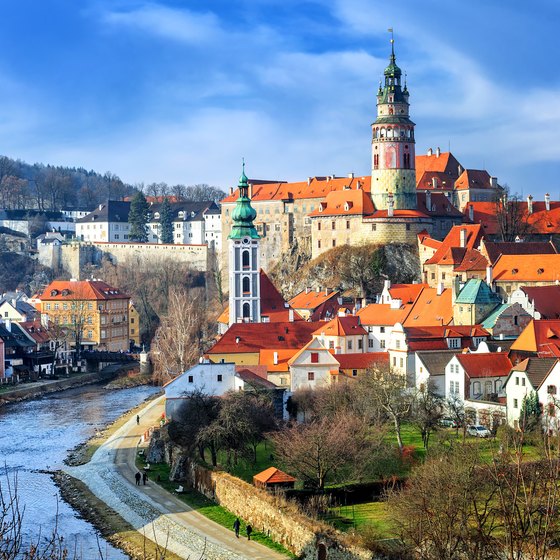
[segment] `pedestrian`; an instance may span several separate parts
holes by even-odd
[[[141,474],[140,472],[136,472],[135,477],[136,485],[140,485],[141,478]]]
[[[249,523],[246,528],[246,531],[248,540],[250,540],[251,536],[253,530],[251,525]]]
[[[239,518],[236,518],[233,524],[233,528],[235,532],[236,537],[239,538],[240,525],[240,521]]]
[[[144,485],[146,485],[148,480],[148,476],[146,472],[144,472],[142,476],[143,484]]]
[[[140,421],[140,417],[138,414],[136,417],[137,425],[139,425]]]

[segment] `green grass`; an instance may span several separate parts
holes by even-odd
[[[325,520],[330,522],[338,529],[344,531],[353,528],[359,530],[366,527],[372,527],[380,539],[394,537],[394,528],[391,522],[388,511],[386,502],[382,501],[380,502],[370,502],[359,504],[335,507],[329,510],[329,514]]]
[[[252,484],[254,475],[272,466],[278,466],[277,461],[274,457],[274,448],[270,442],[264,441],[257,446],[256,459],[256,463],[253,458],[239,457],[237,464],[230,468],[226,468],[227,458],[227,454],[222,451],[218,451],[218,465],[225,470],[234,476]]]
[[[148,473],[149,479],[173,494],[190,507],[233,533],[233,524],[236,518],[235,515],[198,492],[187,489],[181,494],[174,493],[179,483],[169,481],[169,475],[170,469],[168,464],[155,464],[151,463]],[[272,540],[266,533],[259,532],[255,526],[251,538],[251,539],[269,548],[292,558],[297,558],[278,543]],[[137,456],[136,465],[141,471],[145,463],[143,457]],[[246,536],[246,523],[241,518],[240,536]]]

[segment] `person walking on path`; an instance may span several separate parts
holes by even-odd
[[[239,518],[236,518],[233,524],[233,527],[236,537],[239,538],[240,524]]]
[[[248,540],[252,539],[251,538],[252,531],[252,527],[249,523],[246,528],[246,531]]]
[[[138,415],[137,414],[136,419],[137,425],[139,425],[140,421],[140,416]]]
[[[146,472],[144,472],[142,476],[143,485],[146,485],[148,480],[148,476]]]
[[[142,476],[140,472],[136,472],[135,477],[136,485],[140,485],[141,477]]]

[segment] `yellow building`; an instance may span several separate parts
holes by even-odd
[[[135,346],[140,346],[140,316],[138,311],[131,301],[129,304],[129,340],[132,341]]]
[[[40,296],[43,322],[53,322],[67,329],[70,346],[109,351],[126,351],[129,347],[129,305],[130,297],[119,290],[102,281],[96,280],[74,281],[57,280],[48,285]]]

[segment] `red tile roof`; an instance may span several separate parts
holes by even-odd
[[[358,316],[346,316],[342,317],[338,316],[326,323],[322,323],[313,333],[314,335],[337,336],[348,336],[363,335],[367,334],[366,332],[360,324],[360,320]]]
[[[508,376],[513,365],[506,352],[496,352],[494,353],[475,353],[459,354],[456,356],[467,375],[471,378]]]
[[[391,326],[397,323],[402,323],[412,308],[411,304],[402,305],[399,309],[393,309],[390,304],[369,304],[357,312],[357,315],[360,319],[361,325],[370,325]]]
[[[314,177],[307,181],[288,183],[277,183],[253,185],[253,191],[251,199],[255,202],[264,201],[316,198],[320,199],[325,198],[331,191],[340,191],[347,187],[356,191],[359,183],[361,189],[370,193],[371,176],[350,178],[344,177],[336,177],[332,179],[325,177]],[[234,193],[228,196],[221,201],[223,203],[232,203],[236,201],[239,195],[239,191],[237,188]]]
[[[289,483],[297,481],[295,478],[285,473],[274,467],[269,467],[269,468],[253,476],[253,480],[259,482],[263,484],[268,484]]]
[[[291,348],[289,349],[281,349],[277,350],[263,349],[259,351],[259,364],[266,368],[270,372],[287,372],[289,369],[289,361],[299,350],[299,348]],[[274,357],[275,353],[277,358],[277,364],[274,363]]]
[[[351,369],[366,369],[374,364],[383,364],[387,365],[389,362],[389,352],[373,352],[370,353],[335,354],[335,359],[340,363],[340,368],[344,370]]]
[[[260,323],[234,323],[208,352],[208,355],[228,353],[258,353],[262,350],[300,349],[312,339],[312,333],[322,324],[317,322],[296,321],[296,322]]]
[[[488,255],[488,259],[492,263],[496,262],[500,255],[519,255],[530,254],[534,255],[541,254],[553,254],[558,253],[552,241],[534,242],[494,242],[484,239],[482,242],[482,251]]]
[[[328,300],[335,299],[339,296],[339,292],[335,290],[330,290],[326,289],[322,290],[310,290],[306,289],[295,296],[289,301],[290,306],[295,309],[299,309],[313,311]]]
[[[365,192],[361,189],[357,190],[344,189],[339,191],[334,191],[327,194],[324,202],[321,202],[320,207],[309,214],[311,217],[334,216],[351,216],[355,215],[368,216],[372,214],[374,210],[373,203],[370,194]]]
[[[456,208],[452,204],[448,197],[441,193],[434,193],[430,195],[431,201],[430,208],[427,207],[426,200],[427,196],[426,193],[417,193],[417,209],[422,212],[431,216],[462,218],[462,213]]]
[[[527,295],[529,299],[533,304],[536,311],[541,314],[541,319],[556,319],[560,318],[560,285],[551,285],[547,286],[539,286],[531,287],[527,286],[521,288]]]
[[[440,264],[443,260],[448,261],[442,264],[460,264],[465,254],[457,251],[454,253],[450,252],[454,248],[461,248],[461,230],[466,230],[467,235],[465,249],[473,249],[479,245],[482,237],[482,229],[480,225],[470,225],[465,224],[458,226],[453,226],[436,252],[425,264]]]
[[[485,256],[475,249],[471,249],[465,251],[461,260],[460,264],[453,269],[457,272],[470,271],[485,271],[489,263]]]
[[[414,327],[416,326],[423,327],[447,325],[452,322],[453,318],[452,297],[452,289],[444,289],[439,296],[436,288],[423,288],[421,292],[415,301],[412,308],[405,319],[403,325],[406,327]]]
[[[404,304],[409,303],[413,303],[425,287],[426,289],[430,285],[423,283],[418,283],[414,284],[394,284],[388,289],[392,299],[400,299]]]
[[[479,325],[471,326],[454,326],[408,327],[405,329],[406,333],[408,350],[411,351],[449,349],[446,339],[451,338],[460,338],[460,348],[463,349],[472,347],[472,337],[484,337],[488,338],[491,335]]]
[[[560,254],[546,254],[544,255],[501,255],[493,266],[493,277],[494,281],[543,282],[553,282],[560,281]]]
[[[417,155],[415,158],[416,178],[417,184],[422,178],[425,172],[439,172],[444,173],[455,179],[459,176],[459,161],[449,152],[441,152],[438,156],[437,151],[430,155]]]
[[[35,321],[18,322],[19,326],[23,329],[39,344],[46,343],[50,341],[52,337],[48,330],[42,324],[40,320],[33,320]]]
[[[98,280],[70,281],[61,280],[55,280],[46,287],[40,297],[42,301],[55,301],[96,300],[129,299],[130,296],[111,286],[105,282]]]
[[[531,352],[544,357],[552,357],[557,356],[560,348],[560,320],[532,320],[521,333],[509,350],[514,351]]]
[[[478,170],[468,169],[463,172],[455,182],[455,190],[480,189],[486,188],[488,189],[492,189],[490,174],[485,170]]]

